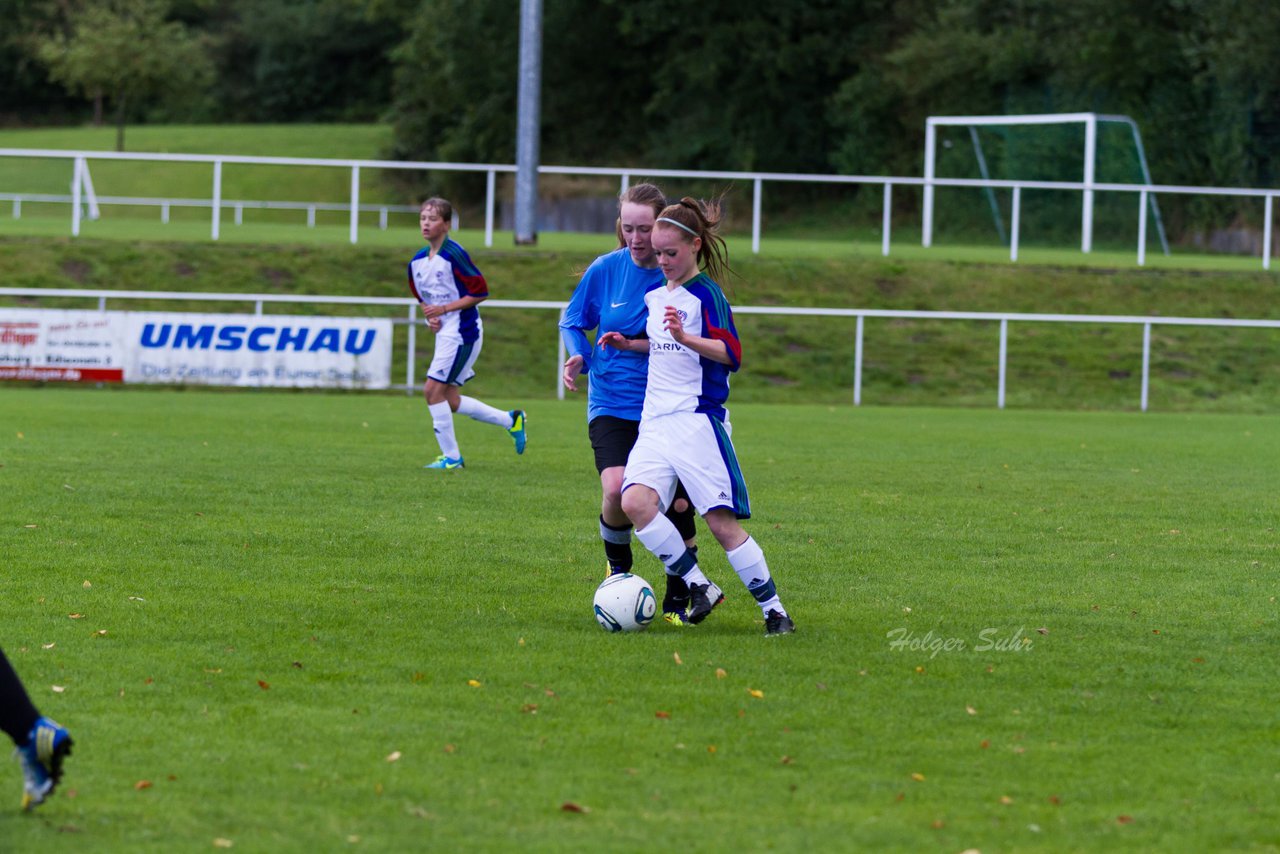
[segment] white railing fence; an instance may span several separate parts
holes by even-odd
[[[735,306],[734,314],[747,315],[852,318],[855,324],[852,404],[862,405],[865,319],[869,318],[908,319],[934,321],[984,321],[998,324],[998,335],[996,407],[1005,409],[1008,368],[1008,340],[1010,324],[1050,323],[1142,326],[1142,360],[1139,408],[1147,412],[1149,403],[1152,326],[1177,326],[1280,329],[1280,320],[988,312],[889,310],[807,307]],[[2,288],[0,298],[67,298],[95,300],[99,311],[107,311],[108,301],[153,300],[253,303],[255,314],[263,315],[266,304],[349,305],[378,306],[401,309],[404,313],[392,323],[408,326],[405,383],[391,387],[411,393],[416,390],[415,365],[417,358],[416,330],[422,325],[417,302],[411,298],[173,292],[159,291],[119,291],[86,289]],[[559,334],[558,321],[567,301],[512,300],[486,300],[484,310],[555,310],[555,321],[549,325],[548,336],[556,340],[556,362],[547,366],[558,400],[566,396],[559,377],[567,353]]]
[[[890,255],[893,188],[898,187],[922,187],[928,200],[936,187],[1010,190],[1012,197],[1010,232],[1010,261],[1018,261],[1022,190],[1046,190],[1079,193],[1090,211],[1097,192],[1137,195],[1137,265],[1146,264],[1147,221],[1154,194],[1219,196],[1262,199],[1264,207],[1263,270],[1271,267],[1274,198],[1280,194],[1280,189],[1203,187],[1171,185],[1049,181],[1029,181],[795,173],[676,170],[600,167],[540,166],[539,174],[616,177],[624,190],[636,177],[749,182],[752,188],[752,253],[760,253],[764,182],[879,186],[883,187],[882,255]],[[358,243],[360,211],[360,179],[361,169],[463,172],[486,173],[485,247],[493,246],[497,174],[516,172],[514,164],[490,164],[208,155],[0,148],[0,157],[58,159],[71,161],[71,234],[80,234],[83,203],[101,204],[103,199],[94,195],[88,165],[91,160],[203,163],[212,165],[211,207],[211,238],[219,240],[222,212],[229,204],[222,199],[223,166],[257,165],[325,167],[350,170],[350,196],[341,209],[349,211],[349,242]],[[931,246],[934,226],[932,203],[927,206],[922,231],[922,246]],[[1092,250],[1091,216],[1082,222],[1081,252]]]

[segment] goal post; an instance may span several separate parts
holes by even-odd
[[[1056,113],[995,116],[929,116],[926,121],[924,176],[925,180],[922,219],[922,246],[931,246],[934,217],[934,181],[936,177],[938,126],[968,127],[975,151],[975,155],[984,179],[988,179],[986,163],[976,129],[985,126],[1051,125],[1082,124],[1085,130],[1082,157],[1082,175],[1081,252],[1088,253],[1092,250],[1093,238],[1094,190],[1096,174],[1099,122],[1123,123],[1130,128],[1144,184],[1152,184],[1139,128],[1129,116],[1092,113]],[[1146,193],[1164,254],[1170,252],[1154,193]],[[990,195],[992,206],[995,210],[994,195]]]

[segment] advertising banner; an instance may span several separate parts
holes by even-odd
[[[17,379],[264,387],[387,388],[390,384],[392,322],[386,319],[140,312],[112,312],[0,309],[0,379]]]

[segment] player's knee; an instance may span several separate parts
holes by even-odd
[[[657,494],[651,489],[638,484],[635,484],[622,492],[621,497],[622,510],[637,528],[646,526],[657,513]]]

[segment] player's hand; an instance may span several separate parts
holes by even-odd
[[[597,343],[599,347],[611,346],[619,350],[626,350],[629,342],[627,338],[618,331],[609,331],[600,336]]]
[[[425,318],[429,319],[437,318],[444,313],[446,313],[443,305],[423,304],[422,307],[422,312]]]
[[[576,380],[577,376],[581,373],[584,362],[583,356],[574,354],[564,364],[562,379],[565,388],[574,392],[578,391]]]
[[[678,343],[683,343],[686,336],[683,326],[683,322],[677,309],[672,306],[666,306],[664,312],[664,328],[672,337]]]
[[[437,316],[438,317],[432,317],[427,319],[427,327],[434,333],[438,333],[442,326],[442,322],[441,318]]]

